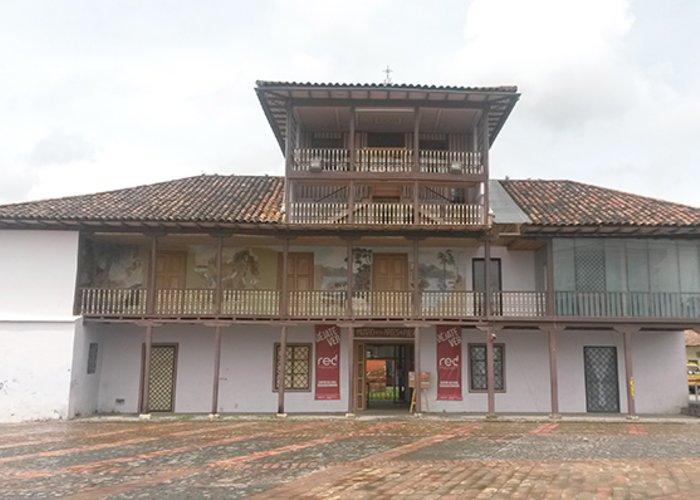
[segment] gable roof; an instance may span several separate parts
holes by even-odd
[[[0,221],[9,219],[53,221],[147,221],[249,223],[275,223],[280,221],[283,187],[283,179],[279,177],[263,176],[236,176],[202,175],[175,180],[105,192],[0,206]]]
[[[541,180],[506,180],[500,181],[506,191],[523,211],[528,215],[533,225],[548,226],[687,226],[700,227],[700,209],[680,204],[568,180]]]
[[[157,223],[232,224],[282,224],[284,177],[269,176],[201,175],[186,178],[99,193],[4,205],[0,205],[0,227],[60,223],[131,223],[135,225]],[[501,204],[492,208],[497,210],[495,221],[503,223],[505,215],[509,215],[509,221],[519,223],[530,229],[586,226],[633,227],[667,227],[700,229],[700,209],[572,181],[556,180],[504,180],[491,182],[492,188],[500,182]],[[504,213],[502,206],[511,207]]]

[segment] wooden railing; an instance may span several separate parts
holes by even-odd
[[[466,174],[477,175],[483,173],[483,167],[481,163],[481,156],[479,152],[461,151],[420,150],[419,155],[419,162],[420,172],[429,173],[435,173]]]
[[[292,203],[290,209],[289,222],[300,224],[342,224],[347,223],[348,206],[347,203],[320,203],[309,202],[305,203]]]
[[[480,152],[463,151],[421,150],[418,154],[418,171],[424,173],[471,175],[478,175],[484,172]],[[406,173],[414,170],[414,153],[412,148],[359,148],[355,150],[354,171],[365,172]],[[349,150],[342,148],[298,148],[293,151],[292,171],[297,172],[345,172],[353,170],[351,163]]]
[[[673,318],[700,318],[700,293],[656,292],[568,292],[560,291],[555,293],[555,310],[557,315],[562,316],[585,317],[650,317]]]
[[[476,316],[481,307],[480,306],[483,302],[483,293],[472,291],[423,291],[421,294],[421,315],[425,318],[464,318]]]
[[[474,204],[420,204],[420,221],[421,225],[475,225],[484,224],[482,206]]]
[[[147,290],[142,288],[113,289],[97,288],[82,288],[81,293],[80,314],[88,316],[100,315],[117,316],[141,316],[145,314],[147,309]]]
[[[353,314],[357,317],[392,318],[409,318],[413,315],[412,306],[412,291],[354,291],[352,297],[352,308]]]
[[[291,317],[312,318],[341,318],[347,316],[347,293],[343,290],[334,290],[330,291],[318,290],[297,290],[289,292],[289,313]]]
[[[349,151],[345,149],[311,148],[309,149],[295,149],[292,167],[294,171],[349,171]]]
[[[222,290],[221,314],[228,316],[274,317],[279,315],[280,307],[280,290],[262,289],[264,290]]]
[[[172,316],[211,315],[215,313],[215,289],[157,289],[155,295],[155,312],[159,315]]]
[[[491,293],[491,314],[495,316],[514,317],[537,317],[546,315],[546,292],[520,291],[500,291]]]
[[[410,225],[414,223],[413,208],[412,204],[398,203],[357,203],[354,207],[354,222],[358,224],[393,225]]]

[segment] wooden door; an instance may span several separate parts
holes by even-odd
[[[312,306],[312,297],[310,291],[314,289],[313,257],[313,253],[307,252],[292,252],[288,254],[287,274],[288,278],[289,302],[289,310],[292,315],[300,316],[309,316]]]
[[[155,290],[156,296],[156,312],[162,314],[181,314],[185,308],[185,294],[186,276],[187,254],[183,252],[169,252],[167,253],[158,253],[156,257]]]
[[[374,315],[385,316],[398,316],[405,317],[410,314],[410,292],[408,288],[408,263],[407,254],[375,254],[373,260],[373,291],[374,298],[372,306]]]

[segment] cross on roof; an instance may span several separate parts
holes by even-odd
[[[388,85],[392,83],[390,76],[390,72],[391,74],[393,71],[388,65],[387,66],[382,72],[386,73],[386,76],[383,83],[386,85]]]

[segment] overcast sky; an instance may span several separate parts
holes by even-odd
[[[357,0],[338,2],[327,0],[284,1],[0,0],[0,203],[93,192],[206,173],[281,175],[283,159],[254,92],[255,80],[331,82],[381,82],[385,65],[391,65],[394,83],[453,85],[517,85],[523,95],[492,149],[491,166],[494,177],[573,179],[699,206],[700,112],[700,0],[483,0],[461,1]]]

